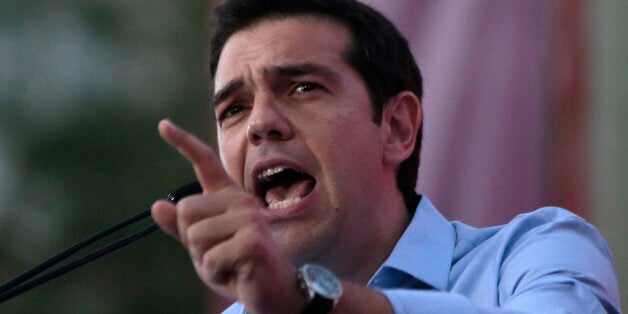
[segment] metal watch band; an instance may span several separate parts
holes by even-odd
[[[307,304],[305,308],[302,312],[302,314],[325,314],[331,311],[333,307],[333,300],[325,298],[317,294],[316,294],[312,300]]]

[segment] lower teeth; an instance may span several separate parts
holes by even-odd
[[[280,209],[288,207],[296,204],[300,202],[301,200],[300,196],[295,198],[286,200],[269,204],[268,207],[268,209]]]

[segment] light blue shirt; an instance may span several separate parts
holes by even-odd
[[[552,207],[542,208],[534,212],[518,216],[506,225],[487,228],[476,228],[457,222],[448,222],[424,195],[410,224],[396,245],[392,253],[371,279],[368,286],[384,293],[397,313],[620,313],[620,304],[616,278],[610,252],[596,228],[577,216],[563,209]],[[237,302],[224,313],[245,313],[241,305]]]

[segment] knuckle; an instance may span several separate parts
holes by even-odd
[[[180,200],[177,204],[177,214],[180,220],[181,219],[185,219],[190,216],[193,210],[193,208],[191,198],[185,198]]]
[[[263,239],[265,238],[263,231],[263,228],[256,224],[254,225],[248,225],[244,227],[240,230],[236,236],[238,237],[242,246],[243,252],[247,252],[253,255],[263,252],[265,247]]]
[[[191,245],[199,245],[197,244],[202,241],[203,235],[202,231],[200,230],[199,229],[198,225],[192,225],[185,231],[187,242]]]
[[[211,285],[214,284],[214,285],[223,286],[229,282],[233,277],[236,272],[236,267],[229,264],[222,260],[217,258],[209,251],[202,256],[201,266],[202,277],[205,282]]]
[[[209,273],[216,273],[217,269],[219,269],[218,263],[217,262],[215,258],[213,258],[213,254],[209,251],[206,251],[202,256],[202,260],[201,262],[203,266],[203,270],[204,269]]]
[[[240,209],[242,210],[239,210],[238,214],[243,222],[245,222],[245,225],[257,225],[263,223],[263,220],[261,216],[257,211],[253,210],[249,210],[243,209],[245,210]]]

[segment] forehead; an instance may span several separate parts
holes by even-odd
[[[227,40],[221,53],[216,71],[214,85],[216,90],[234,78],[263,72],[266,68],[287,64],[308,63],[321,64],[329,66],[347,66],[344,57],[349,47],[351,36],[346,26],[329,18],[313,15],[299,15],[297,16],[265,18],[242,30],[235,33]]]

